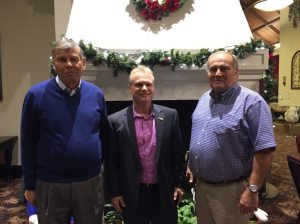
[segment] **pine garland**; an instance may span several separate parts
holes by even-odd
[[[82,39],[79,44],[83,51],[85,56],[89,62],[96,66],[101,65],[105,65],[113,70],[114,77],[116,77],[121,71],[129,74],[131,70],[139,64],[147,65],[153,69],[154,66],[170,66],[174,72],[176,67],[189,67],[187,68],[196,67],[201,68],[206,63],[209,56],[214,52],[222,50],[231,52],[241,59],[245,58],[250,54],[256,52],[257,49],[265,48],[269,50],[270,56],[273,51],[274,47],[266,44],[260,40],[251,39],[250,43],[232,46],[234,47],[221,48],[213,50],[206,48],[191,52],[185,52],[173,49],[169,51],[158,50],[154,51],[145,50],[130,54],[120,53],[106,49],[98,48],[95,47],[91,44],[86,45]],[[273,78],[273,67],[269,59],[269,67],[265,72],[263,77],[264,83],[264,91],[263,96],[267,102],[273,97],[275,82]]]
[[[297,27],[300,20],[300,0],[294,0],[294,3],[289,6],[289,10],[288,17],[290,22],[292,19],[293,25],[294,29],[295,28]]]

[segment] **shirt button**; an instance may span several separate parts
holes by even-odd
[[[199,157],[195,156],[195,160],[196,159]]]
[[[199,141],[197,144],[198,145],[200,145]]]

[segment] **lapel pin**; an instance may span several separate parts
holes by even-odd
[[[163,118],[162,117],[158,117],[159,120],[163,120]]]

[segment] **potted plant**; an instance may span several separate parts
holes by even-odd
[[[122,224],[123,222],[122,215],[119,213],[113,210],[108,212],[107,212],[104,217],[105,224]]]
[[[178,206],[177,210],[178,212],[178,224],[196,224],[197,222],[197,220],[195,214],[195,204],[193,200],[191,195],[187,195]]]

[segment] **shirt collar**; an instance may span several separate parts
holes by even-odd
[[[213,90],[211,90],[209,94],[212,98],[218,100],[216,99],[223,100],[232,96],[240,87],[238,84],[234,84],[234,85],[224,92],[219,96],[216,96]]]
[[[144,117],[142,115],[135,110],[134,105],[133,107],[133,112],[134,118],[139,118]],[[151,112],[145,119],[147,119],[151,117],[151,116],[154,117],[154,114],[153,109],[152,107]]]
[[[56,79],[56,81],[59,87],[64,91],[71,96],[72,96],[80,89],[81,85],[81,78],[78,85],[75,89],[71,90],[67,87],[66,86],[60,79],[57,74]]]

